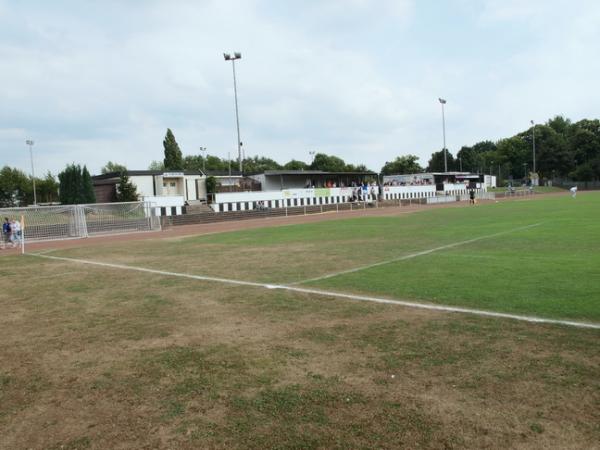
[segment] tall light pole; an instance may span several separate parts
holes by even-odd
[[[533,128],[532,134],[533,150],[533,173],[537,173],[536,170],[536,158],[535,139],[535,127],[536,125],[532,119],[530,122],[532,124]]]
[[[203,153],[207,151],[207,148],[205,147],[199,147],[200,152],[203,154],[202,156],[203,160],[203,171],[206,175],[206,167],[205,169],[206,158]]]
[[[33,185],[34,203],[34,205],[37,205],[37,198],[36,191],[35,176],[33,159],[32,148],[34,144],[34,140],[26,140],[26,145],[30,146],[29,147],[30,153],[31,169]]]
[[[231,156],[229,151],[228,154],[228,164],[229,178],[230,188],[231,186]]]
[[[309,151],[309,155],[311,156],[311,166],[314,161],[314,159],[315,151]]]
[[[444,105],[446,104],[446,100],[441,98],[438,98],[439,101],[441,105],[442,111],[443,133],[443,141],[444,163],[444,171],[446,172],[448,171],[447,164],[447,156],[446,143],[445,126],[445,122]]]
[[[237,136],[238,155],[239,165],[239,169],[241,173],[243,169],[242,164],[242,158],[241,149],[242,143],[240,139],[239,116],[238,110],[237,89],[236,77],[235,66],[235,60],[242,58],[241,53],[237,52],[234,52],[233,55],[226,53],[224,53],[224,60],[232,62],[233,78],[234,84],[235,110],[236,114]]]

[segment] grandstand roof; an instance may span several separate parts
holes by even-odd
[[[331,175],[335,176],[342,175],[376,175],[376,173],[371,171],[347,172],[331,172],[316,170],[267,170],[263,172],[265,176],[295,175]]]
[[[129,176],[141,176],[148,175],[146,176],[161,175],[171,173],[182,173],[185,175],[204,175],[203,171],[194,171],[172,170],[125,170],[126,174]],[[115,178],[120,178],[120,172],[109,172],[109,173],[98,175],[93,176],[92,179],[97,180],[101,180]]]

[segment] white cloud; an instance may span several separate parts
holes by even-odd
[[[0,1],[0,22],[5,38],[0,41],[0,57],[10,70],[0,71],[0,120],[8,130],[26,130],[21,134],[0,133],[0,154],[4,163],[22,165],[23,134],[35,139],[40,167],[57,171],[70,162],[86,163],[95,172],[109,159],[144,169],[152,159],[162,159],[162,140],[167,127],[172,128],[184,152],[193,154],[200,145],[221,156],[236,151],[231,64],[223,61],[222,51],[242,51],[243,57],[237,66],[242,141],[248,154],[263,154],[283,162],[292,158],[308,160],[309,149],[335,153],[352,163],[365,162],[374,170],[400,153],[417,153],[425,164],[431,152],[441,147],[441,119],[437,96],[447,97],[448,146],[453,150],[478,140],[499,138],[522,130],[530,118],[541,120],[562,112],[576,119],[597,112],[598,94],[590,87],[597,71],[599,8],[590,2],[577,2],[564,14],[561,1],[545,2],[488,1],[484,3],[457,0],[437,17],[421,4],[410,1],[325,0],[296,3],[256,0],[149,2],[56,3],[27,9]]]

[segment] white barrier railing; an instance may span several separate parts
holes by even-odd
[[[451,196],[441,196],[431,197],[426,199],[427,204],[437,204],[455,202],[457,201],[457,196],[453,195]]]
[[[496,192],[481,191],[480,192],[476,192],[475,197],[476,199],[483,200],[495,200],[496,198]],[[470,194],[460,195],[460,201],[466,201],[470,200]]]
[[[267,208],[276,209],[292,207],[314,206],[347,203],[355,199],[362,201],[376,201],[380,189],[376,186],[368,186],[367,194],[359,187],[290,189],[275,191],[261,191],[222,193],[215,194],[215,201],[210,205],[216,212],[239,211]]]
[[[436,189],[435,185],[416,185],[412,186],[383,186],[383,200],[399,200],[434,197],[436,194]]]

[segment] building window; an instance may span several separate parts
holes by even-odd
[[[170,187],[176,187],[176,182],[170,182]]]

